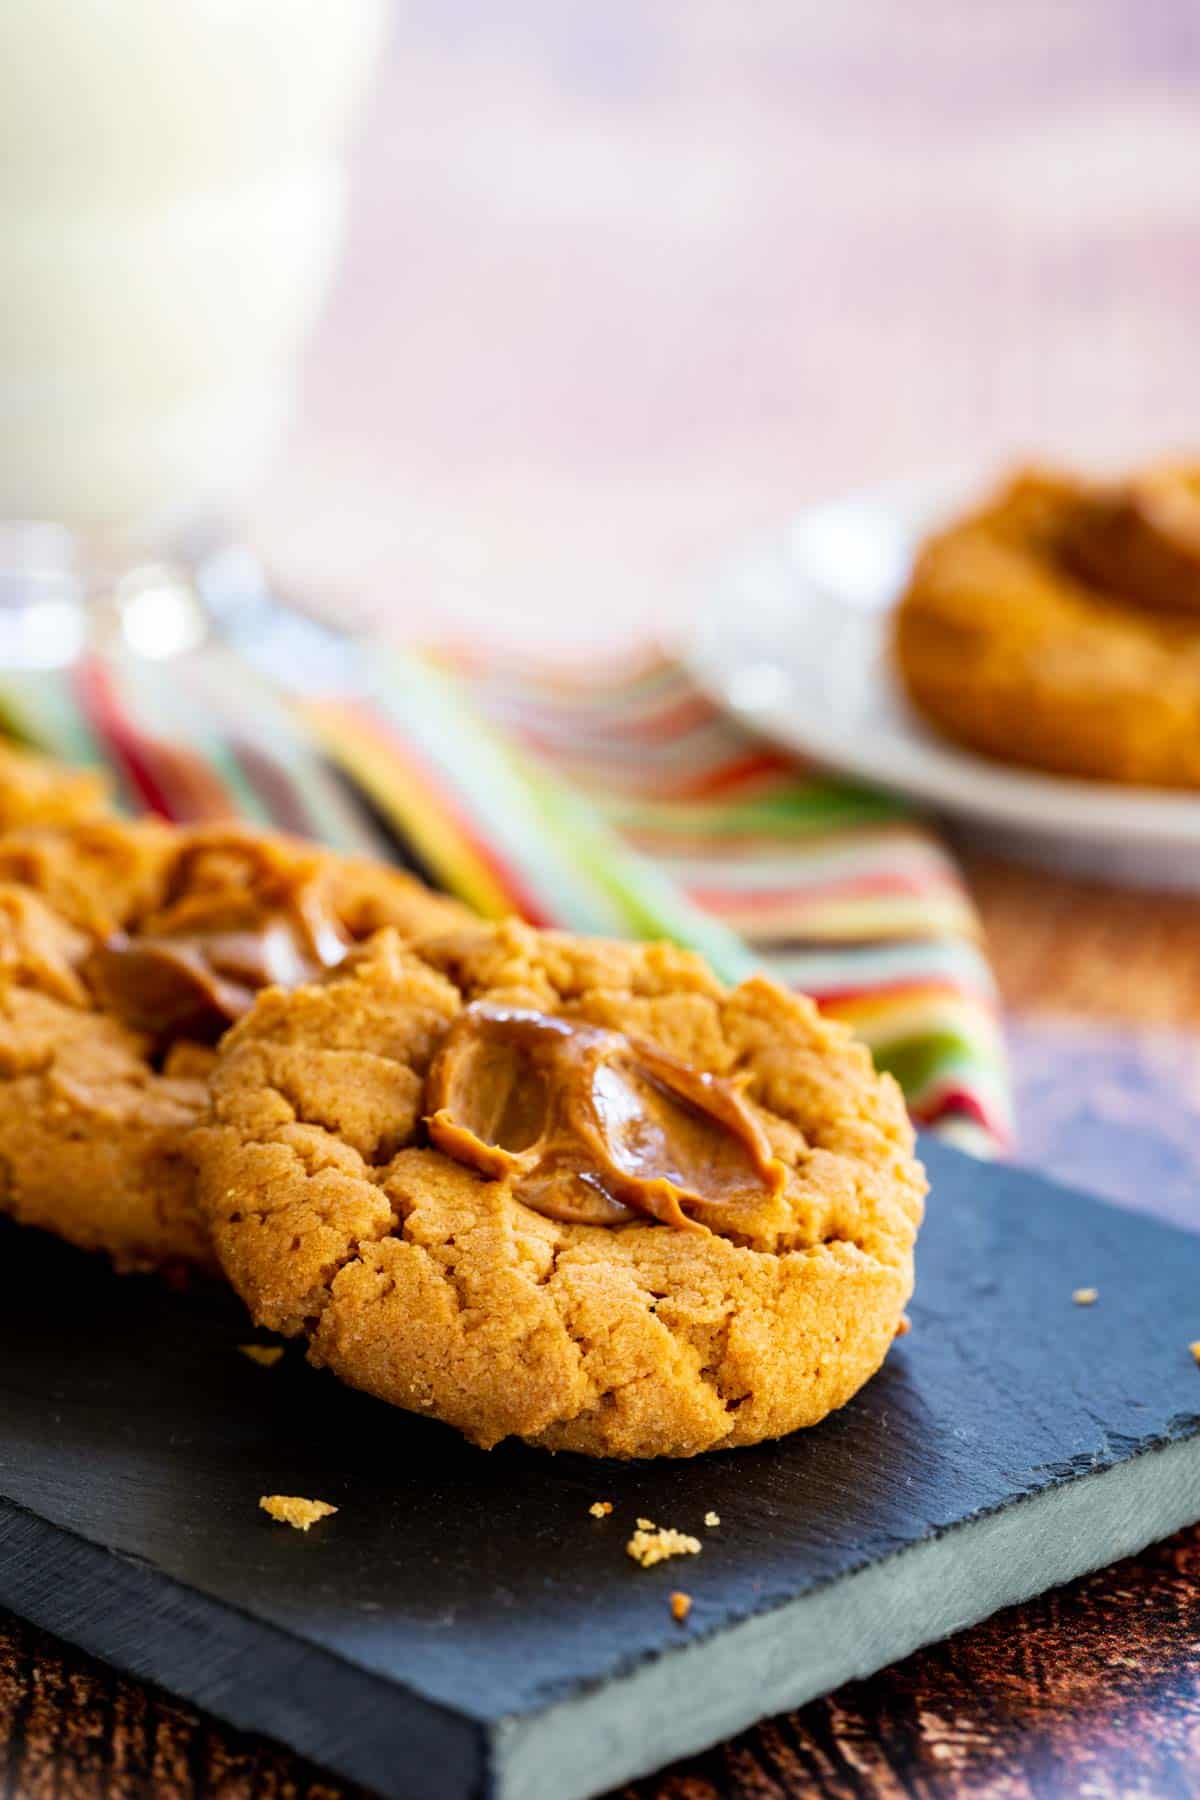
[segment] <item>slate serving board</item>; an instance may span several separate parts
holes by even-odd
[[[821,1427],[776,1445],[673,1465],[606,1465],[508,1447],[484,1456],[436,1424],[395,1413],[308,1369],[294,1348],[275,1370],[257,1369],[235,1351],[250,1335],[239,1306],[215,1290],[177,1296],[153,1280],[124,1278],[31,1232],[0,1231],[0,1603],[128,1670],[392,1796],[555,1800],[594,1793],[680,1755],[1200,1518],[1200,1375],[1187,1346],[1200,1332],[1200,1240],[1027,1176],[925,1145],[933,1186],[911,1333],[859,1399]],[[622,1550],[637,1514],[700,1535],[704,1552],[643,1572]],[[256,1508],[260,1493],[321,1496],[341,1510],[306,1536],[269,1522]],[[681,1587],[695,1598],[686,1627],[671,1620],[667,1595]],[[1095,1307],[1071,1304],[1079,1285],[1100,1289]],[[614,1501],[610,1519],[588,1516],[595,1498]]]

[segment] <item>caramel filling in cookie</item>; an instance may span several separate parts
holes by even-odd
[[[1090,495],[1066,535],[1066,556],[1085,577],[1127,601],[1156,610],[1191,612],[1200,610],[1200,472],[1191,467],[1165,466],[1145,471],[1116,486]]]
[[[272,985],[297,987],[340,962],[350,946],[312,887],[299,891],[285,910],[258,917],[250,900],[202,894],[190,898],[157,930],[136,935],[116,933],[89,955],[83,972],[101,1004],[133,1027],[162,1039],[184,1037],[202,1042],[215,1041],[233,1021],[245,1014],[260,989]]]
[[[426,1109],[430,1137],[441,1151],[492,1179],[510,1178],[514,1197],[546,1216],[565,1222],[615,1225],[641,1214],[687,1230],[706,1229],[684,1210],[689,1205],[757,1206],[779,1194],[788,1178],[739,1082],[699,1071],[656,1048],[615,1031],[539,1012],[479,1002],[470,1005],[447,1031],[427,1078]]]

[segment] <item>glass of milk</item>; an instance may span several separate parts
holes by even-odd
[[[22,0],[0,11],[0,660],[50,660],[73,649],[58,627],[28,631],[27,602],[54,596],[60,625],[69,592],[130,578],[140,559],[162,556],[201,522],[232,515],[276,446],[287,417],[297,356],[321,301],[338,251],[344,203],[346,136],[385,29],[387,0]]]

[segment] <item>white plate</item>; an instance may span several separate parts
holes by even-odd
[[[973,836],[1000,850],[1078,873],[1134,885],[1200,889],[1200,796],[1042,775],[985,759],[936,737],[909,708],[891,671],[886,651],[886,618],[901,589],[918,539],[986,489],[986,481],[959,476],[884,486],[810,509],[780,538],[735,560],[718,575],[683,653],[698,684],[745,723],[784,745],[858,779],[884,787],[971,824]]]

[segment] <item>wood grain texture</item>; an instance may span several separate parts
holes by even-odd
[[[1097,1800],[1195,1794],[1200,1740],[1200,1531],[1194,1529],[1128,1562],[996,1618],[873,1679],[758,1727],[714,1751],[622,1791],[625,1800],[859,1800],[866,1796],[990,1794],[1013,1800],[1085,1793]],[[278,1748],[227,1730],[16,1621],[0,1619],[0,1791],[10,1800],[130,1800],[148,1794],[174,1800],[357,1800],[359,1791],[327,1780]]]
[[[0,1793],[25,1800],[132,1800],[148,1794],[167,1800],[221,1800],[349,1800],[356,1790],[329,1781],[283,1750],[212,1724],[189,1708],[117,1673],[18,1620],[0,1619]]]
[[[1152,1027],[1200,1028],[1200,907],[1194,894],[1147,894],[1141,891],[1112,889],[967,853],[965,860],[972,887],[982,911],[1006,1006],[1014,1012],[1046,1016],[1057,1014],[1137,1030]]]
[[[809,1795],[835,1800],[882,1796],[980,1793],[1018,1800],[1055,1794],[1109,1797],[1193,1795],[1197,1787],[1197,1748],[1200,1736],[1200,1531],[1191,1531],[1141,1557],[998,1617],[968,1633],[921,1653],[883,1674],[760,1728],[658,1779],[626,1790],[628,1800],[792,1800]]]

